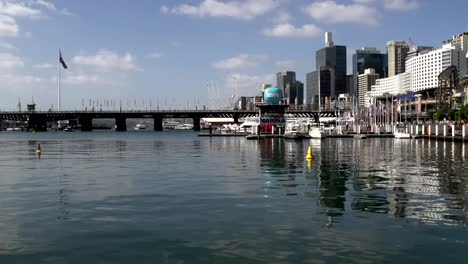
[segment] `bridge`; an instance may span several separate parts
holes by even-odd
[[[223,118],[233,118],[235,123],[239,123],[239,118],[252,117],[259,113],[254,110],[159,110],[157,111],[56,111],[42,112],[38,111],[30,112],[0,112],[0,121],[28,121],[28,129],[36,131],[47,131],[47,122],[66,120],[76,120],[81,127],[81,131],[92,131],[92,123],[93,119],[115,119],[116,127],[116,131],[127,131],[126,119],[132,118],[139,119],[145,119],[149,118],[154,120],[154,131],[163,131],[163,120],[169,118],[189,118],[193,119],[194,131],[200,131],[200,122],[201,118],[208,118],[212,117]],[[291,117],[317,118],[320,117],[335,117],[335,112],[319,112],[307,110],[299,110],[287,109],[284,114]]]

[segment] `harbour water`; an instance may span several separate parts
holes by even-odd
[[[441,142],[425,140],[373,139],[335,139],[292,141],[275,138],[249,142],[243,138],[200,138],[193,132],[131,132],[123,133],[105,132],[77,133],[2,133],[0,137],[0,263],[347,263],[468,263],[468,196],[467,147],[461,143]],[[314,160],[309,164],[304,158],[309,145],[313,146]],[[43,153],[40,158],[35,154],[37,144],[41,144]]]

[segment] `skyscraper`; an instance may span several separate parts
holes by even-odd
[[[281,72],[277,73],[277,87],[282,89],[284,97],[290,105],[302,105],[304,97],[304,87],[303,83],[296,80],[296,76],[295,72],[290,71]]]
[[[365,73],[365,69],[373,68],[375,72],[381,78],[386,78],[388,75],[388,58],[387,54],[383,54],[376,48],[371,48],[367,47],[356,51],[353,55],[353,75],[355,75],[353,88],[354,92],[353,94],[356,99],[362,97],[359,93],[360,89],[357,88],[360,86],[358,76]],[[357,104],[359,100],[355,100],[355,104]]]
[[[320,110],[335,110],[333,104],[337,102],[338,95],[342,93],[349,93],[346,82],[347,80],[347,67],[346,46],[338,46],[334,44],[331,32],[325,32],[325,47],[316,51],[316,70],[307,74],[306,79],[306,103],[311,109]]]
[[[310,109],[315,111],[330,110],[334,109],[326,109],[325,98],[330,98],[331,92],[331,82],[330,84],[331,76],[331,71],[326,69],[322,70],[317,70],[306,74],[306,102],[305,102]]]
[[[303,104],[304,96],[304,86],[302,82],[298,81],[293,81],[295,82],[286,84],[286,86],[284,94],[284,98],[286,98],[288,103],[291,105],[301,105]]]
[[[409,50],[409,46],[406,42],[402,41],[390,41],[387,43],[388,65],[388,76],[391,77],[401,73],[405,73],[405,63]]]
[[[359,106],[361,107],[366,106],[367,103],[368,105],[368,99],[367,92],[371,91],[371,87],[376,84],[376,80],[379,79],[379,74],[376,73],[374,69],[370,68],[371,69],[366,69],[364,73],[359,75],[358,80],[359,78]]]
[[[316,70],[326,70],[330,71],[330,80],[327,81],[331,84],[329,96],[333,99],[337,97],[341,93],[346,93],[346,81],[347,67],[346,46],[340,46],[334,45],[331,32],[326,32],[325,37],[326,47],[321,49],[316,52]]]
[[[444,41],[444,44],[452,44],[457,47],[464,51],[468,51],[468,32],[464,32],[458,35],[454,35],[451,39]]]
[[[295,82],[296,80],[296,76],[295,72],[291,71],[284,71],[282,72],[278,72],[277,75],[277,87],[281,89],[282,89],[284,95],[287,83],[291,84]]]
[[[352,96],[353,95],[355,94],[354,87],[354,75],[352,74],[346,76],[346,89],[348,94]]]

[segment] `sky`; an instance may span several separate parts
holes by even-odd
[[[0,0],[0,110],[17,110],[19,101],[24,105],[34,100],[39,110],[57,109],[58,50],[60,50],[69,69],[61,69],[62,110],[75,110],[100,104],[105,109],[112,109],[120,106],[124,109],[173,109],[216,108],[230,104],[236,96],[250,96],[258,94],[262,83],[276,84],[276,72],[287,70],[295,71],[299,80],[305,82],[305,74],[315,69],[315,51],[324,47],[324,32],[333,32],[335,44],[348,46],[348,71],[352,72],[350,59],[355,50],[364,47],[376,47],[384,52],[387,40],[412,40],[413,44],[440,47],[443,41],[468,30],[466,15],[468,4],[467,0],[435,0],[132,0]]]

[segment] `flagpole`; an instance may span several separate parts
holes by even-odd
[[[60,81],[61,76],[60,71],[60,50],[59,48],[59,52],[58,69],[58,76],[57,81],[58,89],[57,87],[58,97],[58,102],[57,111],[61,111],[61,98]]]

